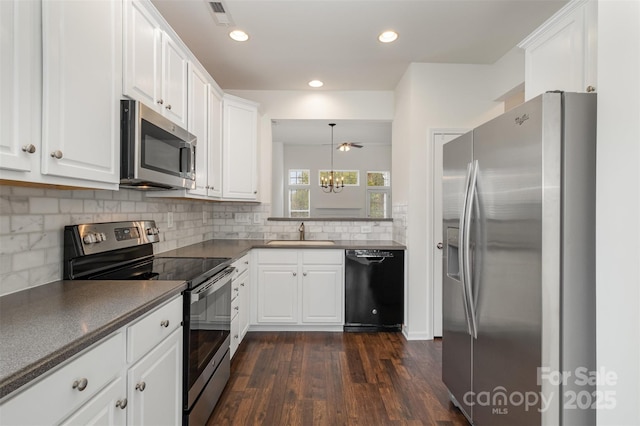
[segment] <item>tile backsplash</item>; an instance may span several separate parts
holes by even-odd
[[[268,220],[271,207],[267,204],[224,202],[213,202],[159,198],[147,198],[143,192],[123,189],[119,191],[93,190],[66,190],[0,185],[0,295],[6,294],[30,287],[62,279],[63,231],[64,225],[125,220],[155,220],[161,231],[161,242],[153,247],[157,253],[215,238],[223,239],[289,239],[298,237],[299,222]],[[395,222],[345,221],[310,221],[305,224],[307,239],[378,240],[394,240]],[[169,229],[167,217],[170,211],[173,215],[173,225]]]

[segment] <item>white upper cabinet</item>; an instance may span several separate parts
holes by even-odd
[[[209,140],[209,152],[207,165],[208,173],[208,186],[207,191],[208,196],[218,198],[222,197],[222,130],[223,122],[222,117],[223,105],[222,94],[211,84],[209,88],[208,128]]]
[[[197,137],[196,154],[196,188],[191,190],[184,190],[158,191],[148,193],[147,197],[159,197],[207,199],[220,199],[222,195],[222,98],[221,91],[206,71],[197,62],[190,62],[188,76],[188,130]]]
[[[42,173],[52,175],[115,183],[119,183],[120,109],[122,66],[122,2],[115,0],[95,2],[43,1],[43,104]]]
[[[597,68],[597,0],[573,0],[559,11],[523,41],[518,45],[525,50],[525,95],[526,101],[546,91],[558,90],[576,92],[591,92],[596,90]]]
[[[196,188],[192,190],[188,190],[189,194],[207,196],[208,179],[207,176],[207,165],[209,138],[208,113],[209,105],[209,84],[205,75],[195,66],[191,65],[189,68],[189,123],[188,130],[197,137],[196,154]]]
[[[224,95],[223,123],[223,198],[256,201],[257,195],[257,104],[234,96]]]
[[[39,162],[41,147],[41,117],[39,113],[41,101],[41,47],[40,2],[35,0],[21,0],[17,1],[0,1],[0,25],[2,32],[0,39],[0,54],[3,59],[0,63],[0,118],[0,169],[23,172],[24,177],[34,170],[39,170]]]
[[[164,115],[183,128],[187,128],[187,92],[188,88],[187,79],[188,55],[186,49],[179,44],[168,32],[168,26],[161,24],[162,18],[150,3],[136,0],[125,0],[124,84],[123,89],[125,95],[142,102]]]
[[[96,2],[85,2],[20,0],[0,2],[0,18],[2,25],[0,92],[2,96],[0,134],[0,166],[3,180],[88,188],[117,189],[119,180],[119,100],[121,96],[122,68],[122,2],[115,0]]]

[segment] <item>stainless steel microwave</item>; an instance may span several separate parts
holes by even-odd
[[[195,188],[196,168],[196,137],[187,131],[138,101],[128,100],[121,100],[121,148],[120,187],[149,190],[176,189],[182,188],[191,189]]]

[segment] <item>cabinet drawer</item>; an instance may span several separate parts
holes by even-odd
[[[244,271],[248,270],[249,264],[249,255],[247,254],[233,263],[232,266],[236,268],[234,272],[234,278],[242,274]]]
[[[125,342],[123,332],[118,333],[54,371],[54,372],[4,403],[0,408],[0,418],[3,424],[20,425],[40,425],[57,423],[90,399],[109,383],[120,375],[125,364]]]
[[[302,256],[302,263],[307,264],[342,265],[344,260],[344,250],[324,250],[320,249],[318,250],[314,249],[312,250],[301,250]]]
[[[127,340],[128,346],[127,361],[132,362],[138,359],[158,344],[172,333],[176,329],[181,326],[183,307],[183,300],[181,295],[179,297],[150,313],[127,329]]]
[[[258,264],[298,264],[298,250],[292,249],[266,249],[258,251]]]

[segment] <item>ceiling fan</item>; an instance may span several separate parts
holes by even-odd
[[[347,142],[343,142],[342,144],[338,145],[339,146],[335,149],[342,151],[348,151],[352,148],[362,148],[363,146],[359,144],[355,143]]]

